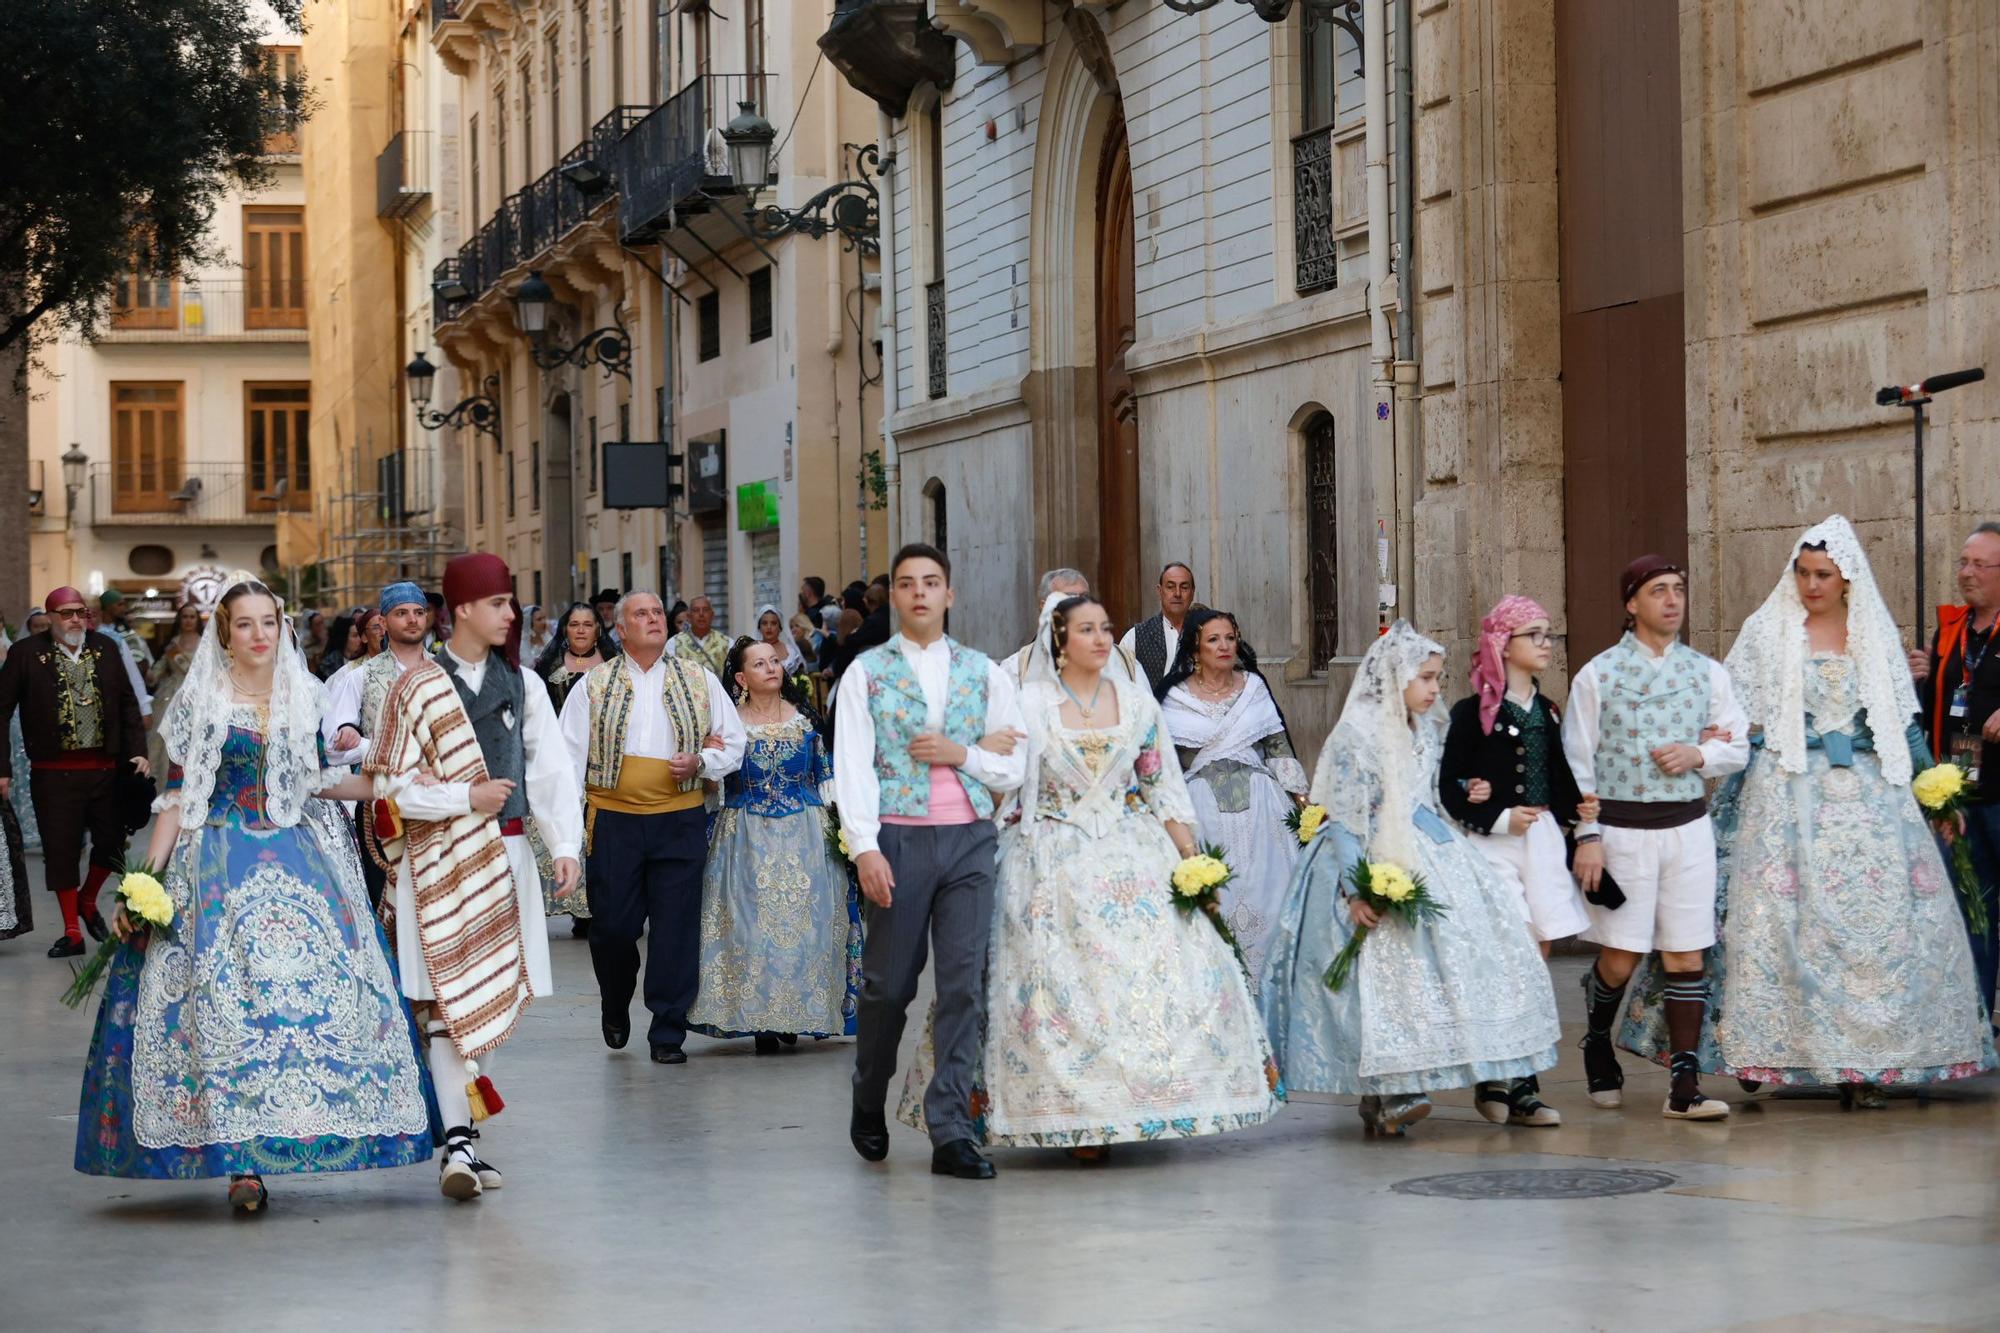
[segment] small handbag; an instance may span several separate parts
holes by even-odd
[[[1585,900],[1604,909],[1615,911],[1625,903],[1627,897],[1606,868],[1600,873],[1597,890],[1584,892]],[[1567,839],[1567,861],[1573,875],[1574,864],[1578,845],[1572,833]]]

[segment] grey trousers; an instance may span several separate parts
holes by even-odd
[[[882,826],[879,843],[895,874],[891,908],[867,907],[862,986],[858,1004],[854,1105],[871,1110],[885,1106],[909,1005],[916,995],[928,953],[935,951],[934,1075],[924,1099],[925,1118],[934,1145],[974,1137],[970,1104],[983,1027],[987,954],[994,902],[997,827],[988,819],[962,826]]]

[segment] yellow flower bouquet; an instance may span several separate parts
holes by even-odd
[[[1183,858],[1172,872],[1171,883],[1173,902],[1186,915],[1198,910],[1205,913],[1217,931],[1242,963],[1243,959],[1241,948],[1222,915],[1218,891],[1234,876],[1221,848],[1212,844],[1199,846],[1196,854]]]
[[[848,837],[834,807],[823,807],[825,817],[824,824],[828,853],[844,867],[851,867],[853,858]]]
[[[175,915],[173,903],[160,878],[164,872],[148,864],[123,867],[116,895],[117,901],[139,932],[148,932],[172,938]],[[133,939],[120,940],[115,935],[105,941],[81,969],[72,964],[73,982],[61,997],[63,1004],[73,1009],[81,1007],[89,998],[106,972],[117,950],[128,945],[138,948],[136,931]]]
[[[1384,920],[1395,918],[1410,926],[1425,918],[1442,916],[1446,909],[1432,898],[1422,877],[1392,862],[1370,862],[1363,857],[1350,868],[1346,877],[1354,898],[1376,911]],[[1363,944],[1371,932],[1370,928],[1356,922],[1350,938],[1324,974],[1323,980],[1328,989],[1339,991],[1351,975]]]
[[[1974,938],[1982,937],[1987,929],[1987,910],[1965,830],[1963,812],[1978,791],[1959,764],[1946,761],[1917,774],[1912,783],[1912,792],[1947,849],[1955,889],[1963,903],[1969,929]]]
[[[1285,819],[1286,826],[1292,831],[1301,846],[1309,844],[1321,829],[1327,817],[1327,810],[1319,804],[1309,804],[1303,807],[1295,808]]]

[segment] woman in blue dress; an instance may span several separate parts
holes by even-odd
[[[1555,1066],[1559,1030],[1550,978],[1513,892],[1502,883],[1482,854],[1439,812],[1437,790],[1443,728],[1432,711],[1442,683],[1442,648],[1399,620],[1365,654],[1336,727],[1322,750],[1311,796],[1328,814],[1298,865],[1280,916],[1260,993],[1271,1042],[1290,1089],[1361,1095],[1360,1112],[1369,1133],[1395,1135],[1430,1112],[1430,1092],[1485,1083],[1507,1085]],[[1350,894],[1346,874],[1362,856],[1420,875],[1443,913],[1410,925],[1381,920]],[[1343,988],[1329,991],[1322,978],[1359,923],[1371,928]]]
[[[852,1033],[859,982],[861,927],[855,883],[847,866],[829,847],[830,816],[821,793],[832,777],[832,757],[817,716],[783,669],[784,658],[773,644],[739,638],[725,663],[725,684],[736,703],[749,737],[741,769],[728,777],[704,875],[699,993],[689,1015],[689,1027],[716,1037],[754,1036],[758,1054],[773,1053],[802,1034],[821,1038]]]
[[[1930,758],[1912,718],[1917,704],[1896,621],[1881,597],[1860,540],[1845,517],[1834,515],[1801,536],[1771,597],[1744,625],[1725,662],[1753,727],[1751,765],[1726,787],[1716,809],[1719,868],[1717,940],[1707,965],[1714,989],[1699,1050],[1703,1071],[1735,1075],[1747,1086],[1834,1086],[1846,1105],[1880,1109],[1888,1087],[1970,1077],[1995,1067],[1995,1051],[1979,1000],[1975,970],[1947,869],[1909,786]],[[1667,1047],[1660,975],[1650,967],[1635,985],[1619,1045],[1664,1061]]]
[[[319,741],[322,688],[288,640],[276,598],[258,582],[242,582],[224,596],[166,721],[170,770],[148,852],[176,910],[171,929],[148,936],[119,911],[120,938],[93,1036],[81,1097],[75,1165],[83,1173],[157,1180],[228,1176],[230,1202],[253,1213],[268,1201],[263,1175],[406,1165],[427,1161],[434,1151],[434,1102],[412,1022],[369,905],[350,831],[334,801],[368,796],[368,779],[323,770]]]

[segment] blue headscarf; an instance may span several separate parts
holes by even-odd
[[[387,586],[381,590],[378,607],[379,612],[385,616],[393,609],[399,606],[412,603],[427,607],[428,603],[425,595],[415,582],[401,581]]]

